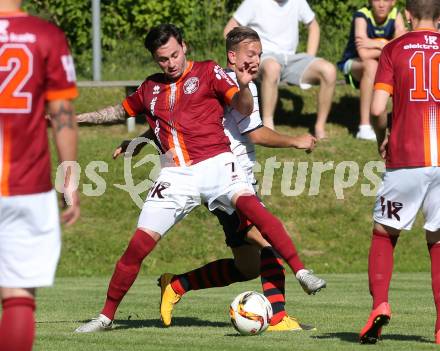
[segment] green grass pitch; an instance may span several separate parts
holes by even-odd
[[[257,147],[257,158],[260,163],[275,155],[280,162],[332,162],[356,161],[361,169],[359,179],[354,186],[344,191],[344,199],[337,199],[334,192],[334,172],[327,172],[322,177],[319,194],[309,197],[310,172],[307,179],[304,193],[293,198],[281,195],[282,170],[275,170],[273,194],[261,196],[267,207],[282,219],[296,244],[305,263],[328,281],[328,288],[313,297],[306,296],[290,274],[287,285],[287,310],[302,322],[315,325],[317,332],[264,334],[256,337],[238,337],[229,322],[228,305],[237,294],[246,290],[262,290],[258,280],[229,287],[189,293],[176,308],[173,328],[161,328],[158,314],[159,288],[155,286],[157,275],[167,271],[180,273],[219,258],[230,257],[230,252],[225,246],[221,228],[205,209],[198,209],[174,228],[145,261],[138,279],[120,306],[114,331],[89,335],[77,335],[72,332],[79,324],[97,315],[102,307],[108,282],[116,261],[122,253],[135,228],[139,211],[126,192],[117,189],[113,184],[124,184],[122,160],[112,161],[111,154],[120,141],[141,132],[144,128],[138,124],[136,133],[127,136],[125,125],[80,127],[79,163],[83,169],[80,188],[85,184],[95,185],[84,177],[84,170],[91,161],[105,161],[108,165],[108,172],[99,173],[107,185],[105,193],[98,197],[81,196],[82,217],[75,226],[63,229],[63,250],[55,287],[38,291],[36,351],[94,350],[289,350],[362,350],[374,348],[384,350],[434,350],[433,337],[435,314],[429,276],[429,258],[419,217],[413,230],[403,235],[396,248],[395,269],[390,296],[393,313],[390,325],[384,330],[384,340],[375,346],[357,345],[357,336],[371,309],[366,271],[371,232],[371,212],[375,197],[361,196],[361,184],[366,182],[362,169],[366,162],[378,159],[375,143],[354,140],[351,128],[357,124],[358,102],[354,92],[346,87],[338,87],[328,126],[329,140],[321,143],[311,155],[294,150],[278,150]],[[314,121],[314,90],[305,93],[290,88],[280,90],[280,104],[277,109],[280,132],[295,134],[306,132]],[[89,111],[120,102],[124,95],[122,89],[84,90],[76,105],[77,112]],[[133,170],[135,182],[141,182],[149,171],[145,166]]]
[[[238,293],[248,290],[261,290],[259,280],[235,284],[229,287],[189,292],[175,308],[173,324],[170,328],[162,328],[158,308],[160,290],[156,285],[156,276],[144,275],[138,279],[122,303],[116,316],[115,330],[93,334],[74,334],[73,330],[83,322],[99,313],[104,301],[108,278],[59,278],[54,288],[42,289],[39,295],[39,305],[37,315],[37,336],[35,351],[119,350],[130,351],[140,350],[163,351],[198,350],[297,350],[320,351],[326,350],[345,351],[372,349],[406,351],[437,349],[433,341],[435,314],[428,273],[396,273],[393,278],[390,299],[393,314],[389,325],[384,328],[382,340],[375,346],[357,344],[357,335],[367,318],[371,307],[366,274],[324,274],[329,286],[314,296],[307,296],[290,273],[286,283],[287,311],[304,323],[313,324],[318,330],[309,332],[266,332],[258,336],[239,336],[230,324],[228,312],[229,304]]]

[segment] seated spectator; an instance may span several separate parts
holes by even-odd
[[[263,124],[274,130],[274,114],[278,96],[278,85],[280,80],[307,89],[313,84],[320,84],[320,90],[318,96],[318,104],[317,119],[314,130],[315,136],[319,139],[326,137],[325,125],[331,106],[336,80],[336,69],[334,65],[324,59],[315,57],[318,50],[320,35],[320,29],[314,13],[311,9],[306,0],[244,0],[225,27],[224,32],[225,37],[232,28],[242,25],[248,26],[257,31],[261,38],[263,50],[260,68],[262,110]],[[307,53],[296,53],[299,39],[299,22],[306,24],[308,29]]]
[[[378,59],[383,48],[389,40],[406,32],[402,15],[399,13],[394,0],[369,0],[369,6],[362,8],[354,13],[351,28],[349,39],[341,61],[337,64],[339,69],[344,73],[347,82],[353,86],[360,89],[360,123],[356,138],[367,140],[376,140],[376,136],[370,122],[370,108],[373,92],[373,84],[378,64]]]

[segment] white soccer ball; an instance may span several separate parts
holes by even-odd
[[[233,301],[230,306],[230,316],[233,327],[242,335],[257,335],[265,331],[268,327],[273,314],[272,307],[268,299],[263,294],[253,291],[247,291],[238,295]]]

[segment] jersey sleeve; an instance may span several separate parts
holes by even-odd
[[[254,106],[253,113],[249,116],[244,116],[237,111],[237,112],[234,116],[236,122],[239,130],[242,135],[250,132],[259,128],[263,126],[259,110],[258,95],[256,86],[252,81],[249,86],[253,96]]]
[[[256,5],[254,0],[246,0],[244,1],[243,1],[234,14],[233,17],[240,25],[244,26],[249,25],[254,17],[255,17]],[[262,0],[258,0],[256,1],[260,1]]]
[[[147,80],[140,85],[136,91],[127,97],[126,97],[122,103],[123,106],[128,115],[133,117],[142,114],[144,114],[146,111],[145,105],[143,99],[143,94]]]
[[[46,58],[46,75],[45,94],[46,100],[73,99],[78,96],[78,91],[76,85],[76,76],[74,63],[64,34],[58,27],[54,26],[51,29],[51,46],[48,50]]]
[[[383,50],[381,54],[379,60],[378,68],[376,74],[374,88],[376,90],[383,90],[387,92],[391,95],[393,94],[394,82],[393,68],[391,56],[391,45],[386,45]]]
[[[299,15],[298,17],[300,22],[307,24],[311,23],[315,17],[315,15],[311,8],[306,0],[300,0],[299,3]]]
[[[235,83],[220,66],[215,61],[210,61],[208,68],[208,76],[211,82],[211,86],[217,97],[221,99],[225,104],[230,105],[231,104],[233,97],[239,90]]]

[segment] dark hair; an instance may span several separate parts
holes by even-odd
[[[406,0],[406,9],[416,18],[420,20],[423,19],[430,19],[435,20],[440,17],[440,0]]]
[[[179,28],[172,24],[161,24],[150,29],[145,39],[144,44],[145,48],[153,55],[159,47],[167,43],[170,38],[174,37],[181,46],[183,42],[183,37],[182,32]]]
[[[235,50],[238,44],[245,40],[254,41],[260,41],[260,37],[256,31],[249,27],[243,26],[239,26],[234,28],[227,34],[226,39],[226,51]]]

